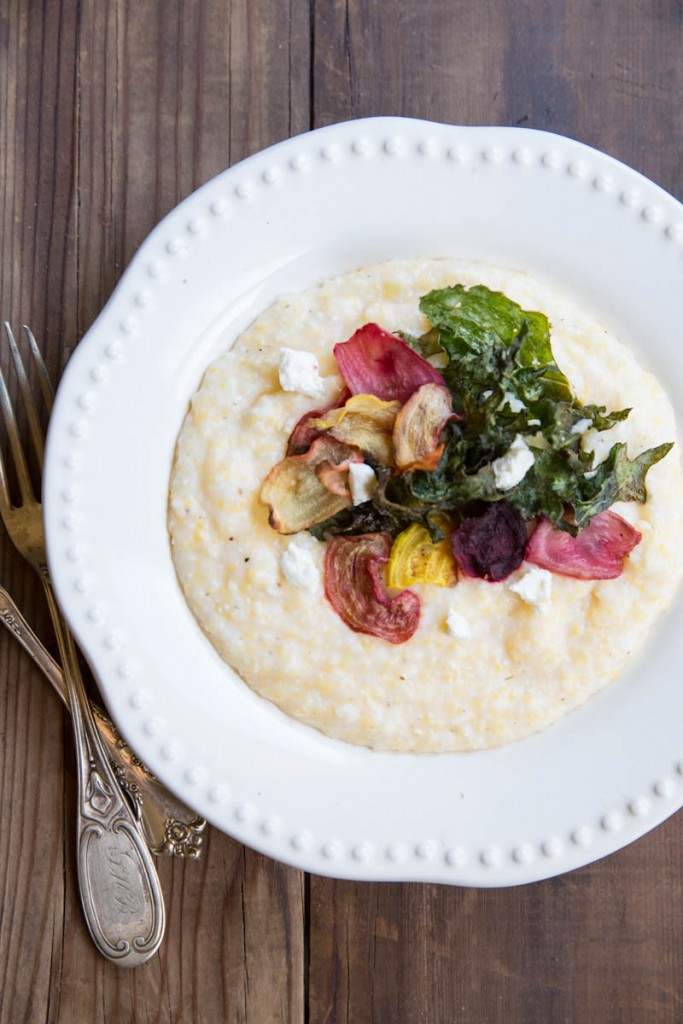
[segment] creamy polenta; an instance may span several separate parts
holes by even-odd
[[[643,535],[616,580],[582,580],[549,573],[525,563],[502,583],[461,577],[454,587],[414,584],[422,606],[417,633],[400,646],[349,629],[324,597],[322,567],[326,544],[303,532],[293,537],[275,533],[259,495],[264,478],[283,456],[289,433],[304,413],[333,402],[343,387],[331,349],[367,321],[418,335],[430,326],[417,308],[420,295],[451,284],[483,284],[550,318],[554,356],[581,401],[617,409],[632,407],[630,417],[605,433],[583,438],[584,447],[626,442],[631,456],[676,437],[674,413],[663,387],[594,317],[563,295],[524,273],[447,260],[391,262],[361,269],[275,303],[206,372],[180,431],[170,484],[168,523],[174,564],[187,602],[209,641],[249,686],[293,717],[338,739],[383,750],[434,752],[482,749],[521,739],[559,719],[612,681],[639,650],[659,615],[671,602],[683,571],[683,481],[678,446],[650,470],[647,480],[648,501],[612,507]],[[279,370],[283,348],[313,354],[323,380],[314,396],[282,388]]]

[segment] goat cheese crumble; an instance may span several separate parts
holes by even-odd
[[[356,506],[372,499],[372,497],[378,485],[378,479],[372,467],[364,463],[350,463],[349,468],[349,488],[351,492],[353,505]]]
[[[324,393],[324,383],[319,371],[319,365],[316,356],[311,352],[282,347],[280,351],[278,371],[281,390],[296,392],[312,397],[318,397]]]
[[[522,436],[518,434],[505,454],[491,463],[497,489],[503,491],[508,491],[520,483],[534,462],[534,455]]]
[[[516,581],[508,585],[510,590],[515,593],[527,604],[542,612],[546,612],[550,606],[552,587],[552,573],[542,568],[534,567],[527,571]]]
[[[310,546],[306,538],[296,536],[280,556],[280,566],[285,579],[290,583],[310,593],[315,593],[319,591],[321,586],[321,576]]]
[[[446,624],[447,631],[450,636],[459,639],[466,639],[472,635],[471,627],[467,619],[454,609],[450,608],[447,615]]]

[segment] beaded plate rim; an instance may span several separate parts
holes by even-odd
[[[453,126],[401,118],[370,118],[329,126],[280,143],[232,167],[196,191],[166,216],[142,245],[107,306],[78,347],[60,385],[48,439],[45,484],[46,526],[50,567],[58,598],[101,683],[105,699],[120,730],[152,768],[177,794],[216,825],[244,843],[289,864],[313,872],[354,879],[419,880],[482,886],[514,885],[546,878],[590,862],[635,840],[683,806],[683,744],[641,788],[607,804],[591,816],[568,822],[565,830],[527,839],[505,835],[474,845],[438,834],[414,834],[407,819],[405,831],[381,841],[363,834],[321,833],[314,820],[294,827],[281,807],[262,805],[232,778],[214,777],[198,759],[187,756],[180,721],[169,721],[158,691],[141,684],[145,655],[124,639],[127,629],[109,618],[105,581],[103,598],[92,578],[93,536],[84,523],[84,508],[97,502],[88,491],[89,437],[102,389],[125,386],[126,351],[145,331],[145,318],[154,315],[155,296],[180,260],[189,265],[205,241],[222,231],[234,231],[237,217],[257,217],[260,199],[276,190],[282,197],[289,181],[324,179],[325,169],[349,161],[391,170],[392,163],[414,162],[421,170],[441,161],[460,173],[483,170],[486,174],[521,175],[531,168],[551,178],[563,177],[629,218],[629,232],[655,233],[665,246],[665,261],[677,263],[675,273],[683,277],[683,207],[671,196],[627,166],[574,140],[531,129]]]

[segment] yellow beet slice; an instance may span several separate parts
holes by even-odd
[[[393,589],[398,589],[417,583],[431,583],[446,587],[454,586],[457,581],[457,571],[449,536],[436,543],[432,542],[428,530],[419,524],[415,523],[400,533],[394,541],[387,570],[387,586]]]

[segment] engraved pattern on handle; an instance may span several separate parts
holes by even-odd
[[[129,799],[151,852],[158,856],[170,856],[197,859],[201,856],[206,820],[188,807],[167,789],[133,752],[100,706],[91,700],[90,705],[111,767],[120,787]],[[69,700],[63,673],[19,610],[10,594],[0,584],[0,618],[41,669],[69,710]]]
[[[147,961],[158,949],[164,935],[165,915],[162,891],[151,855],[143,839],[132,811],[120,790],[100,740],[81,676],[74,641],[61,616],[47,572],[40,573],[57,635],[72,714],[77,758],[78,792],[77,831],[77,862],[82,905],[89,930],[97,947],[104,956],[122,966],[137,966]]]

